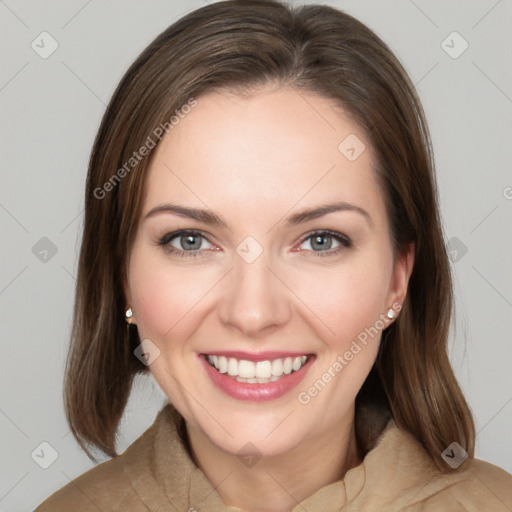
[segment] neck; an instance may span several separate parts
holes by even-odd
[[[237,507],[247,512],[289,512],[301,502],[326,485],[342,479],[347,471],[361,463],[358,453],[353,420],[353,416],[345,425],[338,425],[313,439],[302,442],[292,450],[282,454],[270,456],[264,456],[253,465],[244,466],[237,456],[224,451],[214,444],[199,430],[187,424],[187,430],[193,459],[216,489],[225,505]]]

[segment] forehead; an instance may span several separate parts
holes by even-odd
[[[333,201],[347,201],[373,211],[375,216],[383,215],[384,203],[376,182],[372,152],[364,133],[333,101],[314,94],[285,87],[244,96],[223,92],[210,92],[197,98],[197,106],[181,118],[179,123],[168,133],[157,147],[148,171],[143,213],[161,203],[179,201],[203,207],[207,205],[216,211],[230,211],[239,216],[241,212],[260,217],[265,212],[282,215],[296,204],[302,207]]]

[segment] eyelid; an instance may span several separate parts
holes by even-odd
[[[209,239],[210,235],[205,234],[202,230],[194,229],[182,229],[167,233],[158,239],[158,245],[171,254],[177,255],[179,257],[206,257],[205,252],[212,252],[212,249],[200,249],[187,251],[171,246],[170,242],[175,239],[188,234],[197,235],[205,239],[208,243],[213,244]],[[335,231],[327,229],[315,229],[302,236],[299,246],[309,239],[317,235],[325,235],[335,239],[339,242],[340,246],[334,249],[329,249],[325,251],[319,251],[307,250],[306,253],[311,253],[315,256],[325,257],[334,256],[344,250],[351,248],[353,244],[352,240],[345,234]],[[295,249],[294,252],[304,252]],[[215,252],[220,249],[214,249]]]
[[[175,231],[169,232],[160,237],[158,241],[158,245],[166,247],[171,247],[178,252],[182,251],[182,250],[170,246],[170,242],[175,239],[188,235],[194,235],[199,236],[206,240],[209,244],[216,245],[208,239],[210,236],[200,230],[196,229],[180,229]],[[194,253],[198,253],[201,251],[208,250],[210,249],[201,249],[193,251],[183,251],[184,252]]]
[[[322,257],[334,256],[338,254],[342,251],[352,248],[353,244],[351,238],[344,234],[339,232],[327,229],[316,229],[311,231],[303,236],[301,242],[300,240],[299,246],[309,239],[317,235],[329,236],[339,242],[340,246],[334,249],[330,249],[325,251],[315,251],[309,250],[306,252]]]
[[[300,243],[302,243],[313,236],[318,235],[326,234],[336,239],[342,243],[342,241],[349,244],[351,243],[351,239],[346,235],[342,233],[335,231],[327,229],[315,229],[305,234],[302,239]]]

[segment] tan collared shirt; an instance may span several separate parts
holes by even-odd
[[[412,435],[396,427],[394,421],[390,420],[374,449],[367,454],[362,463],[347,472],[344,479],[325,486],[297,505],[291,512],[464,512],[512,512],[512,475],[493,465],[476,459],[447,474],[439,472],[425,451]],[[109,511],[130,512],[243,512],[239,508],[225,505],[212,484],[191,459],[172,418],[172,406],[166,405],[158,414],[153,424],[120,456],[100,464],[78,477],[45,500],[34,512],[105,512]]]

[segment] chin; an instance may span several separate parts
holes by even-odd
[[[289,424],[280,431],[279,426],[276,429],[276,423],[263,421],[257,425],[250,423],[241,421],[237,423],[230,423],[229,435],[221,428],[213,427],[211,424],[199,427],[208,438],[217,448],[225,452],[239,457],[247,455],[251,455],[259,457],[270,457],[282,455],[291,451],[305,441],[306,430],[296,431],[296,424]]]

